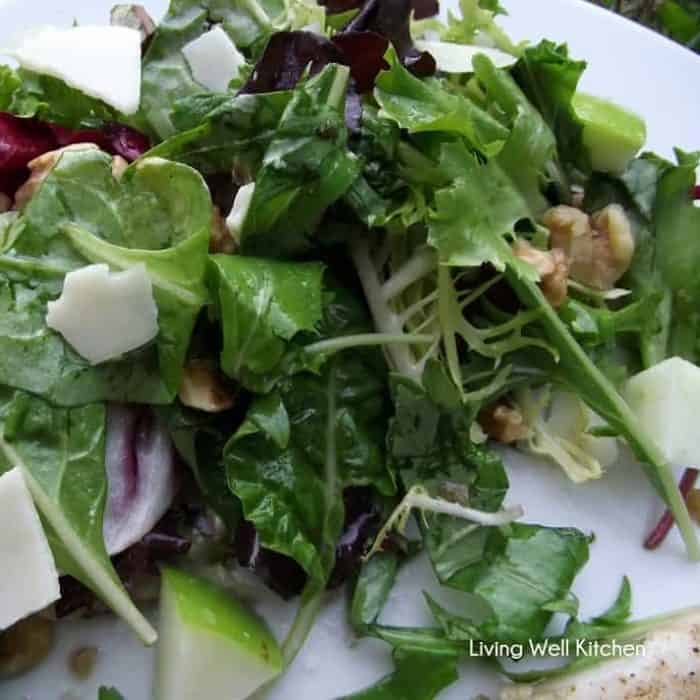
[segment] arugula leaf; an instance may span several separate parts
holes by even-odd
[[[363,564],[354,588],[350,610],[350,621],[357,634],[366,634],[369,629],[377,620],[388,598],[390,592],[394,585],[399,566],[399,559],[398,554],[391,552],[379,552]]]
[[[514,523],[501,530],[490,528],[487,534],[487,541],[481,559],[459,571],[448,581],[451,587],[477,597],[470,615],[468,600],[466,618],[449,612],[428,596],[429,607],[448,638],[457,641],[480,639],[491,641],[520,642],[541,638],[551,615],[551,603],[563,600],[568,593],[575,577],[588,559],[588,538],[578,530],[566,528],[550,528],[537,525]]]
[[[291,97],[291,92],[280,91],[275,93],[234,95],[226,94],[199,94],[177,101],[172,111],[172,121],[178,133],[151,149],[147,156],[162,157],[186,163],[206,174],[234,171],[247,178],[252,178],[260,167],[265,151],[274,137],[281,116]]]
[[[241,235],[241,246],[244,253],[278,257],[302,252],[309,246],[309,239],[316,229],[327,207],[345,194],[361,172],[361,161],[347,149],[347,131],[344,121],[344,100],[349,75],[347,67],[332,63],[314,77],[296,87],[279,123],[275,137],[266,151],[260,171],[256,175],[255,191],[246,216]]]
[[[581,397],[591,409],[605,420],[611,429],[624,437],[645,471],[652,484],[669,507],[678,524],[690,558],[694,560],[700,559],[700,547],[684,501],[681,497],[670,467],[656,446],[640,428],[636,417],[627,404],[607,378],[593,363],[573,337],[565,324],[547,301],[539,287],[529,280],[519,277],[516,272],[507,271],[506,275],[512,288],[526,307],[541,310],[541,315],[538,322],[549,343],[557,349],[560,362],[547,368],[552,380],[562,384]]]
[[[458,680],[458,676],[455,659],[448,656],[436,656],[425,653],[399,653],[394,655],[395,671],[367,689],[345,696],[338,700],[433,700],[439,692]]]
[[[102,531],[107,485],[104,466],[105,410],[103,405],[94,404],[72,409],[54,408],[39,398],[4,388],[0,400],[0,473],[17,467],[21,469],[41,516],[58,568],[76,578],[94,591],[111,608],[127,622],[145,643],[153,644],[158,636],[149,623],[133,604],[115,572],[105,549]]]
[[[98,700],[126,700],[115,688],[111,687],[106,687],[102,686],[99,690]]]
[[[513,76],[531,103],[535,106],[554,133],[561,160],[589,170],[588,158],[582,144],[582,127],[573,107],[572,101],[582,74],[586,67],[586,62],[570,59],[566,44],[559,45],[545,39],[536,46],[525,49],[513,70]]]
[[[631,615],[632,593],[629,579],[625,575],[616,599],[609,609],[600,615],[595,617],[587,623],[583,623],[577,620],[571,620],[567,626],[563,636],[574,639],[598,639],[607,634],[610,630],[625,624]]]
[[[280,18],[284,14],[285,4],[282,0],[171,0],[168,11],[159,24],[151,39],[143,59],[142,76],[142,96],[140,116],[162,140],[176,133],[171,114],[171,106],[175,101],[204,91],[201,85],[194,80],[182,50],[185,45],[208,30],[212,23],[220,23],[239,49],[253,49],[272,34]]]
[[[260,378],[245,381],[249,374],[264,375],[279,365],[291,340],[302,331],[314,332],[322,318],[322,288],[323,266],[319,263],[290,263],[243,256],[215,255],[210,258],[210,272],[211,286],[218,301],[219,314],[223,328],[223,346],[221,354],[221,367],[228,375],[249,385],[259,385]]]
[[[508,135],[508,130],[486,112],[464,96],[447,91],[438,80],[422,80],[414,76],[402,66],[395,53],[390,50],[387,55],[389,69],[380,73],[376,80],[374,96],[381,109],[380,116],[394,121],[401,127],[412,133],[429,132],[442,132],[463,136],[471,146],[490,156],[494,155],[501,149]]]
[[[655,263],[663,283],[671,291],[672,305],[667,354],[673,356],[679,355],[695,363],[700,356],[698,338],[700,331],[700,316],[697,310],[697,301],[700,297],[700,284],[697,278],[697,267],[700,262],[695,239],[700,228],[700,210],[693,203],[692,191],[696,181],[696,170],[700,161],[700,152],[688,154],[677,151],[678,165],[666,170],[658,181],[653,213],[653,220],[655,236]]]
[[[202,177],[189,167],[157,159],[144,159],[128,169],[119,183],[112,177],[110,157],[94,148],[65,152],[13,226],[4,252],[0,256],[0,299],[5,311],[0,333],[3,360],[0,364],[0,382],[37,393],[65,405],[108,399],[163,403],[171,400],[179,387],[183,362],[196,316],[207,299],[204,277],[211,217],[211,201]],[[124,269],[142,261],[151,277],[159,310],[159,333],[155,347],[145,347],[121,360],[94,367],[81,358],[59,336],[45,326],[46,303],[58,295],[66,272],[84,265],[86,261],[107,263],[114,269]]]

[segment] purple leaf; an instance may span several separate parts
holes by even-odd
[[[107,551],[111,555],[121,552],[137,542],[153,529],[171,505],[177,489],[176,460],[175,451],[166,426],[149,407],[111,404],[108,409],[105,459],[108,484],[108,495],[103,530]]]
[[[371,31],[385,37],[391,42],[406,68],[419,77],[431,76],[436,70],[435,59],[427,52],[420,52],[413,44],[410,29],[410,20],[412,8],[412,0],[367,0],[359,13],[347,26],[343,31]]]
[[[108,123],[99,128],[74,130],[54,124],[31,118],[21,118],[6,112],[0,112],[0,192],[12,197],[17,189],[28,176],[27,165],[30,161],[47,152],[73,143],[90,142],[97,144],[101,149],[113,155],[120,155],[128,161],[132,161],[141,156],[150,146],[147,136],[125,125],[117,123]]]
[[[312,76],[330,62],[344,63],[339,50],[327,39],[319,34],[303,31],[290,31],[275,33],[270,39],[250,78],[239,92],[243,94],[258,93],[293,89],[309,65]]]

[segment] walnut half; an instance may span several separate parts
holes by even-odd
[[[509,444],[525,438],[529,434],[529,429],[520,410],[502,403],[497,403],[483,408],[478,415],[478,421],[484,432],[488,437],[505,444]]]
[[[217,369],[203,362],[193,361],[184,368],[182,380],[178,394],[179,399],[185,406],[212,413],[220,412],[231,408],[235,401],[235,392]]]
[[[527,241],[519,238],[513,245],[513,252],[517,257],[533,266],[539,274],[541,287],[544,295],[553,307],[559,307],[565,300],[567,295],[568,261],[563,251],[555,248],[549,251],[543,251],[534,247]]]
[[[616,204],[612,204],[590,216],[577,208],[561,205],[548,210],[544,216],[544,222],[550,231],[551,248],[562,248],[568,259],[571,278],[598,290],[610,290],[629,268],[635,249],[634,239],[629,221],[622,207]]]

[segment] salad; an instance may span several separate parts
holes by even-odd
[[[644,151],[645,121],[619,106],[576,89],[586,65],[556,43],[514,44],[495,21],[503,11],[495,0],[463,0],[443,21],[433,0],[175,0],[157,25],[140,5],[116,5],[109,25],[40,29],[3,50],[19,67],[0,66],[0,684],[42,661],[63,618],[109,613],[119,616],[147,646],[158,642],[156,699],[242,700],[275,681],[302,649],[330,587],[348,589],[348,620],[357,637],[382,639],[396,670],[350,698],[373,700],[429,700],[458,680],[457,662],[483,650],[503,672],[502,698],[697,698],[700,694],[700,609],[631,621],[632,583],[625,578],[613,606],[593,619],[581,619],[572,584],[587,562],[593,533],[530,522],[527,505],[510,502],[503,444],[543,457],[577,483],[602,478],[624,448],[632,451],[664,514],[640,547],[657,548],[676,525],[691,563],[699,560],[700,491],[694,490],[700,453],[694,418],[700,406],[697,170],[700,154],[677,151],[674,163]],[[424,597],[434,623],[426,627],[387,626],[381,616],[402,565],[423,552],[457,607]],[[278,640],[242,598],[241,581],[249,588],[268,587],[297,611],[286,637]],[[555,668],[520,671],[514,649],[577,649]],[[159,601],[159,631],[144,611]],[[92,655],[85,649],[75,664],[88,673]],[[103,688],[101,699],[121,698],[118,689]],[[550,623],[555,615],[567,622],[554,634]],[[687,467],[679,486],[671,468]]]

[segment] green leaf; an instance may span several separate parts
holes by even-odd
[[[221,366],[228,375],[247,384],[255,384],[256,380],[246,381],[248,374],[263,375],[275,369],[283,359],[290,341],[302,331],[314,332],[322,319],[322,291],[323,265],[319,263],[291,263],[241,256],[215,255],[210,258],[210,276],[212,291],[215,296],[223,329],[223,347],[221,353]]]
[[[338,700],[433,700],[439,692],[458,680],[458,676],[455,659],[448,656],[435,656],[430,654],[408,653],[398,653],[395,657],[395,671],[367,689],[345,696]]]
[[[497,69],[486,55],[477,55],[473,62],[476,77],[485,88],[491,101],[497,105],[506,115],[511,132],[503,149],[497,156],[498,165],[506,172],[528,204],[530,211],[537,215],[541,213],[549,206],[542,192],[546,179],[546,168],[556,154],[556,142],[552,132],[539,113],[532,105],[507,71]]]
[[[245,95],[217,94],[199,94],[180,100],[175,104],[172,115],[172,121],[178,132],[152,149],[146,156],[157,156],[186,163],[206,174],[233,171],[251,179],[259,168],[266,150],[275,135],[280,118],[291,97],[291,92],[280,91],[272,93]]]
[[[515,45],[495,21],[496,15],[507,14],[498,0],[460,0],[459,5],[461,17],[457,17],[452,11],[448,10],[447,27],[441,32],[441,38],[446,41],[471,45],[477,44],[482,40],[486,40],[486,45],[494,45],[503,51],[517,55],[519,51],[519,47]]]
[[[349,76],[348,67],[331,64],[316,76],[297,86],[280,120],[277,131],[264,156],[262,166],[255,179],[255,191],[246,216],[241,236],[241,248],[247,254],[277,257],[293,255],[305,251],[326,209],[345,194],[360,174],[362,163],[348,148],[344,114],[345,93]]]
[[[56,409],[37,397],[4,389],[0,406],[2,434],[0,438],[0,473],[17,467],[21,469],[41,516],[58,567],[62,572],[72,575],[94,591],[102,600],[128,623],[145,643],[153,644],[158,636],[149,623],[133,604],[115,572],[105,549],[102,531],[107,484],[104,468],[105,411],[103,405],[94,404],[72,409]]]
[[[194,320],[207,298],[204,277],[211,217],[211,202],[206,186],[199,173],[186,166],[157,159],[146,159],[130,167],[118,183],[111,174],[111,158],[94,148],[65,152],[11,229],[5,251],[0,256],[0,304],[5,311],[0,326],[0,382],[36,393],[64,406],[109,399],[161,403],[170,401],[179,387],[182,367]],[[60,293],[64,275],[87,262],[106,262],[116,271],[144,262],[152,281],[159,312],[159,332],[155,346],[145,346],[123,359],[92,367],[45,325],[46,304]]]
[[[357,634],[366,634],[370,626],[376,622],[388,598],[390,592],[394,585],[399,566],[399,556],[393,552],[379,552],[364,562],[354,588],[350,610],[350,621]]]
[[[204,92],[204,88],[194,80],[182,50],[185,45],[209,29],[212,22],[220,23],[239,49],[248,50],[261,43],[275,31],[275,25],[284,13],[285,5],[282,0],[171,0],[168,11],[159,24],[143,58],[141,117],[155,134],[163,139],[173,135],[175,130],[171,113],[172,106],[178,99]]]
[[[559,45],[544,39],[538,45],[525,50],[513,70],[514,77],[529,100],[541,114],[555,135],[561,160],[566,163],[575,164],[581,167],[588,167],[587,158],[582,145],[582,127],[574,111],[572,101],[582,74],[586,66],[586,62],[570,59],[566,44]]]
[[[106,687],[102,686],[99,690],[98,700],[126,700],[115,688],[111,687]]]
[[[678,153],[678,165],[668,169],[662,174],[658,182],[653,214],[653,221],[655,236],[655,263],[662,281],[672,293],[672,315],[668,351],[669,356],[681,356],[694,363],[699,358],[698,337],[700,333],[700,318],[697,303],[700,298],[700,284],[697,273],[700,257],[696,243],[700,225],[700,210],[693,203],[692,191],[696,182],[696,169],[700,161],[700,152],[689,154]]]
[[[533,214],[523,196],[518,192],[513,183],[495,161],[491,160],[484,164],[460,145],[455,144],[442,150],[441,169],[454,177],[453,184],[435,192],[435,210],[429,221],[429,242],[437,249],[442,264],[466,267],[476,267],[484,263],[490,263],[498,270],[503,270],[507,266],[517,270],[518,274],[529,280],[538,280],[538,274],[533,267],[516,258],[506,237],[515,237],[514,230],[515,224],[521,219],[533,218]]]
[[[50,76],[38,74],[24,69],[14,70],[7,66],[0,66],[0,109],[22,117],[34,117],[73,128],[84,127],[92,127],[102,122],[115,121],[120,117],[113,109],[101,101],[86,95],[76,89],[70,87],[59,79]]]
[[[241,500],[246,518],[255,524],[264,546],[294,558],[317,584],[325,582],[333,565],[335,545],[343,519],[342,489],[351,485],[373,485],[386,494],[392,492],[392,484],[386,469],[383,445],[387,410],[383,377],[358,353],[348,353],[331,360],[320,375],[300,374],[280,382],[279,393],[254,399],[245,421],[227,445],[224,456],[230,488]],[[330,517],[328,529],[318,527]],[[328,480],[329,458],[333,474]]]
[[[501,149],[508,135],[508,130],[486,112],[464,96],[448,91],[438,80],[422,80],[412,75],[401,63],[394,52],[390,51],[387,56],[390,64],[389,70],[381,72],[377,78],[374,96],[381,108],[380,116],[394,121],[401,127],[412,133],[429,132],[446,132],[464,137],[470,146],[489,156],[494,155]]]
[[[608,634],[610,630],[625,624],[631,616],[632,596],[630,580],[625,576],[622,582],[617,598],[608,610],[586,623],[573,620],[567,625],[565,632],[566,637],[574,639],[597,639]]]
[[[215,511],[225,524],[230,534],[235,532],[241,516],[241,504],[228,488],[226,473],[223,463],[223,448],[230,435],[232,417],[229,413],[219,414],[205,413],[188,409],[176,402],[171,406],[160,408],[161,414],[165,417],[172,440],[180,456],[191,470],[205,503]]]
[[[455,616],[428,597],[429,608],[449,639],[463,641],[475,638],[494,641],[527,643],[530,639],[540,639],[551,616],[550,605],[555,601],[562,601],[568,593],[575,577],[588,559],[588,539],[579,530],[563,528],[549,528],[537,525],[514,523],[502,530],[491,528],[487,534],[487,541],[482,558],[454,575],[449,582],[449,586],[477,597],[477,601],[471,603],[472,615]],[[465,601],[468,612],[470,603]]]

